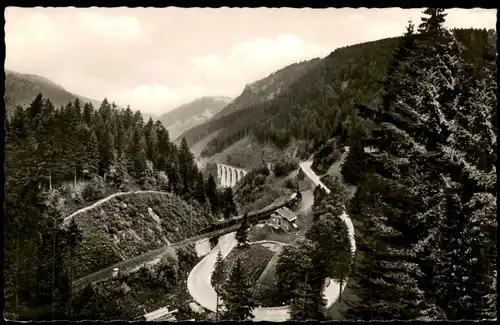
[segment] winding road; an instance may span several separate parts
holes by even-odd
[[[219,242],[191,271],[188,277],[188,290],[197,303],[208,310],[215,312],[217,296],[215,291],[211,285],[210,277],[213,271],[219,249],[225,258],[237,243],[234,232],[220,237]],[[277,322],[286,321],[289,316],[289,306],[283,306],[281,307],[257,308],[253,309],[254,321],[273,321]],[[327,309],[338,299],[340,292],[340,286],[338,282],[331,280],[324,290],[325,297],[327,300]],[[328,194],[330,191],[321,181],[311,168],[312,161],[305,161],[300,164],[300,167],[309,178],[317,185],[321,186]],[[350,239],[353,255],[356,249],[356,245],[354,237],[354,228],[351,220],[345,212],[340,217],[346,224]],[[344,284],[341,290],[345,289],[346,284]]]
[[[191,271],[188,277],[188,289],[193,298],[203,307],[214,312],[216,308],[216,294],[210,283],[210,278],[213,271],[216,258],[219,249],[225,258],[237,244],[234,232],[240,225],[236,225],[224,229],[218,243]],[[175,246],[180,246],[208,237],[208,233],[204,235],[193,237],[166,247],[158,249],[116,264],[84,277],[74,282],[75,287],[83,287],[87,282],[101,281],[110,277],[114,267],[118,267],[122,270],[132,269],[138,265],[150,262],[159,258]],[[254,321],[273,321],[278,322],[287,320],[289,316],[289,306],[281,306],[280,307],[258,308],[253,309]],[[133,191],[116,193],[98,201],[90,206],[81,209],[64,218],[62,225],[67,226],[73,217],[86,211],[93,209],[115,197],[143,193],[149,193],[168,194],[160,191],[145,190],[147,191]],[[340,287],[338,283],[334,281],[330,281],[324,292],[327,303],[327,308],[331,306],[339,297]],[[331,191],[323,184],[318,176],[311,169],[312,161],[305,161],[300,164],[300,167],[307,176],[317,185],[321,186],[328,194]],[[356,245],[354,238],[354,229],[351,221],[345,212],[339,217],[346,223],[348,230],[352,248],[354,253]],[[309,202],[303,202],[301,209],[307,209],[313,204],[313,200],[306,200]],[[344,283],[342,290],[346,287]]]

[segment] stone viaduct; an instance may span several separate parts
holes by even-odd
[[[238,181],[242,179],[248,172],[248,170],[227,165],[223,164],[217,164],[217,177],[222,187],[234,187]]]

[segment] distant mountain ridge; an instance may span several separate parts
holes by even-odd
[[[72,93],[68,91],[62,86],[42,76],[31,74],[27,74],[16,72],[5,68],[5,93],[4,98],[6,113],[9,118],[12,115],[17,105],[24,107],[28,106],[40,92],[44,98],[49,98],[55,107],[65,106],[68,102],[73,101],[78,98],[83,102],[90,102],[96,109],[100,107],[102,101],[93,99],[77,94]],[[150,116],[155,119],[154,115],[142,113],[144,120],[148,120]]]
[[[319,57],[311,60],[292,64],[274,72],[265,78],[246,85],[242,93],[226,107],[217,114],[214,118],[218,118],[225,115],[229,114],[244,108],[259,104],[263,102],[271,100],[277,97],[285,91],[292,83],[303,75],[310,69],[320,62]]]
[[[276,99],[284,94],[293,83],[319,64],[322,60],[318,58],[310,60],[292,64],[281,69],[258,81],[248,84],[244,89],[242,93],[208,121],[186,130],[180,137],[185,137],[191,146],[205,137],[221,128],[218,123],[225,118],[247,109]]]
[[[209,120],[218,113],[232,101],[232,99],[228,97],[218,96],[211,97],[205,96],[188,103],[182,105],[162,115],[158,118],[167,129],[169,132],[171,138],[174,139],[185,131],[200,124]]]
[[[355,118],[356,103],[371,107],[377,104],[380,99],[383,78],[387,70],[387,65],[400,38],[394,37],[337,48],[329,55],[321,60],[306,62],[303,71],[291,65],[281,70],[282,77],[288,86],[280,90],[279,94],[269,97],[269,88],[261,85],[271,84],[278,90],[280,83],[272,74],[267,78],[247,86],[242,94],[210,121],[186,131],[183,135],[191,147],[198,142],[217,132],[216,136],[209,141],[201,152],[201,158],[209,158],[223,151],[244,138],[250,136],[259,143],[284,148],[296,141],[306,141],[312,150],[334,136],[346,137],[349,129],[363,128],[362,122]],[[452,29],[453,34],[464,47],[463,57],[470,62],[476,62],[483,54],[486,45],[495,47],[496,31],[481,29]],[[240,100],[244,102],[240,106],[236,105]],[[248,101],[243,101],[244,97],[250,97]]]

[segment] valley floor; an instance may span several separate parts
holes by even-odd
[[[213,271],[219,249],[224,259],[237,244],[235,233],[233,233],[220,237],[219,242],[209,254],[199,263],[193,268],[188,278],[188,289],[193,298],[203,307],[213,312],[216,312],[217,300],[217,295],[211,284],[211,275]],[[254,321],[278,321],[276,322],[286,321],[289,317],[288,305],[279,307],[261,308],[261,307],[253,309]],[[337,300],[340,294],[340,285],[335,281],[327,279],[327,284],[324,293],[327,300],[327,308],[331,307]],[[301,162],[301,167],[305,174],[316,184],[323,187],[328,193],[329,191],[310,167],[312,163],[311,161]],[[341,217],[347,225],[351,240],[351,244],[355,251],[354,230],[352,223],[345,212]],[[342,290],[347,286],[343,283]]]

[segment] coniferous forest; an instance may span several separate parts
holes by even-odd
[[[54,107],[50,100],[38,95],[28,107],[18,107],[10,120],[5,119],[5,164],[5,282],[6,312],[30,319],[66,319],[71,308],[71,282],[75,280],[75,266],[66,261],[74,261],[75,247],[82,243],[82,234],[74,221],[67,227],[62,227],[62,220],[76,209],[90,204],[112,193],[136,190],[152,190],[173,192],[200,210],[215,216],[222,212],[224,196],[217,189],[214,176],[205,179],[194,163],[192,154],[184,140],[178,148],[170,141],[168,132],[160,122],[153,123],[152,119],[144,123],[140,111],[134,112],[130,109],[118,109],[105,99],[97,110],[89,103],[82,103],[77,99],[60,108]],[[81,183],[86,184],[82,191],[73,194],[72,189]],[[189,215],[182,217],[189,220]]]
[[[341,263],[346,252],[333,247],[338,235],[328,239],[326,228],[333,229],[343,209],[343,201],[335,190],[327,196],[318,187],[313,208],[314,222],[306,234],[306,239],[283,251],[277,266],[277,281],[283,295],[292,300],[291,315],[295,320],[324,319],[326,303],[320,299],[322,286],[314,286],[314,274],[324,265],[330,265],[333,273],[343,272],[349,278],[341,315],[346,320],[473,320],[496,319],[497,236],[496,205],[496,149],[497,125],[496,116],[497,98],[495,51],[483,42],[482,55],[473,62],[453,33],[443,27],[446,15],[443,9],[426,9],[417,28],[410,22],[406,32],[397,45],[386,72],[380,103],[375,108],[357,104],[357,118],[371,128],[352,134],[352,144],[342,169],[344,181],[358,186],[354,196],[347,204],[347,212],[354,224],[356,251],[352,265]],[[329,263],[327,258],[333,249],[335,259]],[[325,255],[322,245],[332,246]]]
[[[356,118],[355,105],[360,104],[371,106],[376,105],[381,100],[382,88],[380,81],[384,79],[391,58],[401,38],[389,38],[335,49],[332,53],[314,65],[275,98],[258,104],[253,103],[244,109],[239,109],[208,121],[183,133],[190,145],[219,130],[217,136],[209,141],[201,155],[209,157],[224,150],[239,140],[249,135],[259,142],[283,148],[292,143],[294,139],[308,141],[312,151],[316,150],[333,137],[338,137],[344,142],[350,143],[353,130],[357,132],[370,126],[370,124]],[[478,65],[482,64],[482,58],[488,46],[496,47],[496,34],[495,30],[477,29],[452,29],[452,33],[462,47],[462,57],[465,61]]]
[[[366,164],[370,170],[362,176],[350,214],[357,222],[359,234],[358,245],[359,251],[353,289],[360,300],[348,309],[347,318],[369,320],[406,319],[436,320],[487,319],[496,318],[496,231],[496,145],[496,58],[492,49],[485,48],[481,62],[471,63],[463,58],[463,48],[451,32],[442,27],[446,16],[443,9],[427,9],[417,30],[410,24],[389,65],[381,104],[375,110],[359,105],[359,116],[369,119],[376,125],[365,142],[377,150],[365,154]]]
[[[293,244],[284,246],[276,261],[274,279],[279,300],[288,303],[291,321],[328,319],[327,300],[323,293],[326,277],[347,285],[336,304],[343,319],[355,321],[416,320],[492,320],[497,318],[497,175],[497,54],[487,30],[446,30],[444,8],[426,8],[418,25],[410,21],[403,36],[351,47],[351,52],[337,51],[310,70],[275,100],[227,114],[186,133],[193,140],[225,127],[222,133],[210,142],[204,154],[210,156],[250,133],[260,142],[270,141],[283,148],[293,139],[307,140],[316,153],[312,167],[321,174],[344,153],[344,145],[350,145],[341,169],[342,179],[328,176],[329,195],[317,185],[311,210],[311,223]],[[6,313],[20,320],[70,319],[77,313],[82,317],[113,317],[133,312],[134,300],[123,306],[113,300],[109,305],[92,283],[77,300],[72,287],[76,275],[75,255],[85,240],[74,218],[65,227],[62,220],[76,210],[89,205],[113,193],[142,190],[169,192],[199,212],[179,216],[175,221],[201,215],[228,219],[238,212],[230,187],[221,192],[212,173],[206,178],[198,168],[185,138],[176,147],[161,122],[144,121],[140,112],[118,108],[105,99],[98,109],[77,99],[60,108],[40,94],[26,107],[17,107],[12,117],[5,121],[5,229],[4,292]],[[238,258],[232,270],[226,270],[220,251],[211,280],[226,306],[219,319],[243,320],[254,317],[252,311],[257,305],[242,259]],[[140,279],[137,291],[141,293],[146,282],[161,300],[165,292],[179,285],[179,307],[187,315],[188,292],[185,278],[198,260],[194,249],[184,249],[177,260],[169,255],[152,273],[145,268],[130,277]],[[257,195],[256,188],[271,172],[266,168],[249,172],[236,195]],[[248,246],[250,222],[246,213],[236,237],[242,247]],[[276,177],[300,169],[295,162],[273,168]],[[353,52],[352,60],[360,59],[357,66],[336,66],[340,56],[348,57]],[[342,218],[350,218],[354,226],[355,248],[349,237],[347,224]],[[382,66],[369,61],[382,52],[389,61]],[[347,183],[357,188],[350,198],[344,186]],[[347,78],[330,80],[336,71]],[[356,102],[347,93],[358,94]],[[350,78],[350,89],[342,80]],[[78,303],[86,308],[76,311]]]

